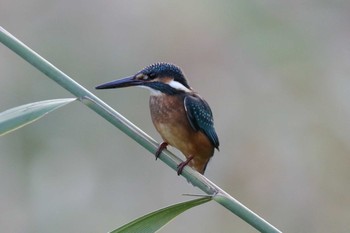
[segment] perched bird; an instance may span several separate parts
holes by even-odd
[[[180,175],[184,167],[188,165],[204,175],[205,170],[210,159],[214,153],[214,148],[219,149],[219,140],[214,128],[212,112],[207,102],[202,98],[189,86],[185,77],[180,68],[172,64],[166,63],[156,63],[146,67],[132,76],[102,84],[96,87],[96,89],[105,89],[138,86],[150,89],[151,93],[149,102],[151,117],[154,125],[164,141],[159,147],[156,153],[156,158],[158,158],[162,150],[169,145],[178,149],[185,155],[186,160],[178,165],[177,173]]]

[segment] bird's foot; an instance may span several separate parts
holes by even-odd
[[[189,164],[189,163],[194,157],[195,156],[192,156],[188,157],[186,161],[180,163],[177,167],[177,174],[180,175],[181,175],[183,170],[185,166]]]
[[[159,146],[155,154],[156,160],[158,159],[162,151],[167,148],[168,144],[167,142],[162,142]]]

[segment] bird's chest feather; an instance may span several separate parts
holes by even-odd
[[[176,144],[176,141],[180,138],[186,138],[190,134],[194,132],[190,125],[188,121],[183,102],[184,97],[180,96],[166,96],[161,95],[159,96],[150,96],[150,108],[152,120],[157,130],[161,134],[162,138],[170,143],[168,144]]]

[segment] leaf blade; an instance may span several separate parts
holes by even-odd
[[[210,197],[204,197],[193,200],[184,202],[169,206],[145,215],[130,222],[117,229],[110,232],[111,233],[154,233],[160,229],[168,223],[174,218],[178,215],[187,210],[191,208],[207,202],[213,199]]]
[[[49,113],[63,106],[76,100],[76,98],[66,98],[64,99],[57,99],[41,101],[27,104],[12,108],[0,113],[0,136],[2,136],[13,131],[23,127],[39,119]]]

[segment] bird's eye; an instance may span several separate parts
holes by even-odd
[[[151,73],[148,75],[150,79],[152,79],[156,78],[156,74],[155,73]]]

